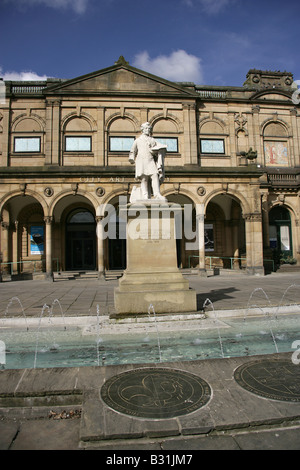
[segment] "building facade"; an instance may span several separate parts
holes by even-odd
[[[166,144],[168,149],[165,161],[165,179],[160,191],[168,201],[185,208],[181,224],[185,227],[177,237],[178,267],[199,269],[202,274],[211,266],[245,270],[251,274],[262,274],[279,266],[282,261],[296,264],[300,262],[300,131],[299,106],[293,102],[293,77],[291,73],[250,70],[245,83],[239,87],[198,86],[193,83],[174,83],[132,67],[121,57],[113,66],[70,80],[49,79],[44,82],[5,82],[5,99],[0,106],[0,175],[1,265],[3,274],[44,273],[49,276],[55,271],[93,271],[101,276],[104,272],[126,268],[126,237],[122,237],[125,221],[119,217],[118,205],[127,202],[135,184],[134,167],[128,161],[129,150],[135,138],[140,135],[140,125],[147,121],[151,123],[154,137]],[[112,236],[106,236],[108,221],[115,230]]]

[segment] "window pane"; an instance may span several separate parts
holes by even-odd
[[[66,137],[65,146],[65,150],[68,151],[79,151],[77,152],[84,151],[91,151],[91,137]]]
[[[167,145],[167,152],[171,152],[176,153],[178,152],[178,139],[176,138],[168,138],[158,137],[154,139],[165,145]]]
[[[68,221],[68,223],[75,223],[73,224],[82,223],[94,223],[95,221],[94,217],[91,212],[85,211],[79,211],[74,214],[73,213]]]
[[[201,139],[201,153],[225,154],[224,153],[224,140],[210,139]]]
[[[40,152],[40,139],[39,137],[35,138],[19,137],[15,137],[14,144],[14,151],[17,152]]]
[[[280,232],[281,250],[284,251],[289,251],[290,249],[290,241],[289,226],[281,226],[280,228]]]
[[[135,139],[134,137],[110,137],[109,144],[110,151],[121,152],[128,152],[130,151]]]

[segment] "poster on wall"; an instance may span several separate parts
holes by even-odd
[[[214,239],[213,228],[213,224],[205,224],[204,227],[204,235],[205,251],[214,251]]]
[[[30,237],[30,253],[33,255],[37,255],[44,254],[44,227],[42,226],[31,226]]]
[[[265,158],[265,162],[267,166],[288,166],[288,155],[287,146],[286,142],[273,141],[269,141],[264,143]]]

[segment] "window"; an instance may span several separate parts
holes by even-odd
[[[201,153],[208,154],[224,154],[225,152],[224,139],[201,139]]]
[[[112,152],[128,152],[130,151],[135,139],[134,137],[124,137],[117,136],[113,137],[109,137],[109,150]]]
[[[167,145],[167,152],[172,153],[178,153],[178,138],[162,137],[155,137],[155,141],[156,140],[162,144]]]
[[[41,138],[39,137],[15,137],[14,140],[14,152],[39,153],[41,150]]]
[[[65,138],[65,151],[70,152],[91,152],[91,137],[87,137],[69,136]]]

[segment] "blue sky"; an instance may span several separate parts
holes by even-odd
[[[242,86],[249,68],[286,71],[294,73],[294,80],[300,80],[299,35],[300,1],[264,0],[115,0],[0,0],[0,74],[5,80],[30,79],[43,79],[47,77],[72,78],[111,66],[122,55],[132,65],[165,78],[176,81],[191,81],[206,85]]]

